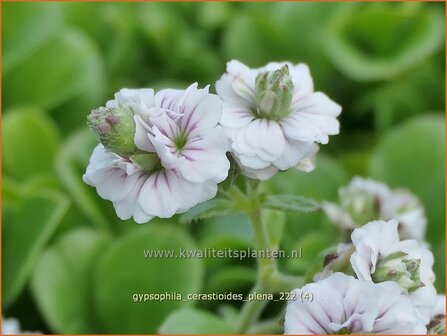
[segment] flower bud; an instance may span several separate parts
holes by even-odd
[[[87,118],[87,122],[91,130],[97,134],[101,143],[102,143],[105,148],[121,156],[128,156],[136,151],[137,149],[134,142],[135,126],[134,115],[132,111],[127,107],[110,108],[104,107],[100,107],[100,108],[93,110]]]
[[[290,75],[288,66],[285,65],[276,71],[268,71],[257,74],[255,85],[255,98],[258,108],[257,115],[258,113],[260,117],[274,120],[278,120],[289,113],[291,104],[294,86]]]
[[[374,282],[395,281],[403,289],[408,292],[413,292],[419,288],[424,286],[420,279],[420,273],[419,271],[421,260],[408,258],[408,254],[403,252],[396,252],[391,254],[377,264],[376,270],[372,276]]]

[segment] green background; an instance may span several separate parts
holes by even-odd
[[[142,249],[217,247],[245,248],[252,245],[252,233],[248,221],[241,216],[228,216],[182,225],[177,217],[138,225],[130,220],[123,222],[116,217],[111,203],[103,200],[80,180],[96,141],[86,128],[86,116],[91,109],[102,105],[121,87],[184,88],[197,80],[201,86],[214,83],[224,71],[227,60],[237,59],[254,68],[271,61],[305,62],[310,66],[316,89],[326,93],[343,107],[340,135],[332,137],[329,144],[321,148],[315,172],[308,174],[291,171],[277,175],[264,186],[272,192],[303,195],[319,200],[336,201],[338,188],[357,175],[374,177],[392,186],[409,188],[423,201],[428,217],[427,239],[435,256],[436,288],[444,293],[445,235],[445,85],[445,38],[444,5],[436,3],[381,3],[371,4],[332,3],[3,3],[2,110],[2,150],[3,178],[2,195],[3,315],[18,317],[24,329],[56,333],[79,333],[232,332],[239,302],[196,302],[132,303],[132,293],[176,291],[182,293],[229,292],[246,293],[255,281],[255,260],[145,260]],[[321,212],[288,216],[281,247],[287,250],[303,247],[303,259],[282,261],[281,268],[288,273],[303,274],[311,267],[317,254],[334,243],[335,230]],[[271,303],[262,317],[271,332],[283,333],[278,320],[283,305]]]

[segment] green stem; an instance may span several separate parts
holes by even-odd
[[[255,242],[255,246],[258,251],[267,250],[270,246],[270,241],[265,223],[263,223],[261,216],[261,207],[257,200],[254,200],[247,214],[249,217],[253,227]],[[258,266],[256,283],[251,293],[270,293],[271,289],[269,284],[272,274],[276,273],[277,267],[276,260],[273,258],[258,258],[257,260]],[[242,333],[246,332],[251,325],[258,319],[267,302],[263,300],[254,300],[246,302],[241,311],[239,322],[238,330]],[[250,193],[257,193],[257,184],[254,188],[250,188]]]
[[[268,301],[254,299],[254,300],[246,302],[243,306],[240,312],[239,318],[238,329],[238,333],[245,333],[252,324],[257,321],[260,316],[263,309],[266,305]],[[261,285],[257,283],[252,289],[251,293],[265,293],[265,292]]]
[[[259,181],[249,180],[247,183],[246,195],[240,192],[232,195],[238,203],[241,209],[250,219],[254,233],[255,245],[257,251],[265,251],[271,247],[271,243],[266,224],[262,219],[261,215],[262,205],[258,198],[258,189]],[[278,271],[277,262],[275,258],[258,258],[257,261],[258,266],[256,283],[251,292],[259,294],[271,294],[289,290],[300,287],[304,284],[304,277],[297,277],[283,274]],[[241,309],[238,321],[238,333],[246,333],[252,325],[257,321],[268,302],[264,300],[258,300],[254,299],[245,303]]]

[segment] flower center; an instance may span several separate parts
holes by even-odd
[[[182,132],[175,137],[173,141],[178,151],[179,151],[184,148],[188,141],[188,137],[186,133]]]

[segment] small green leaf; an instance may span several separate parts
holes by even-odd
[[[3,224],[3,244],[2,248],[3,260],[2,280],[4,293],[3,298],[3,305],[7,306],[12,303],[22,290],[35,266],[36,261],[44,247],[55,231],[68,208],[69,202],[63,194],[47,191],[36,195],[27,197]]]
[[[197,205],[181,216],[180,219],[181,223],[186,223],[203,219],[212,218],[212,217],[228,215],[234,213],[233,205],[231,201],[224,199],[216,198]]]
[[[187,250],[193,250],[197,248],[188,234],[179,228],[167,225],[141,225],[117,242],[104,254],[97,267],[93,295],[94,295],[96,312],[101,323],[104,327],[103,333],[155,333],[162,322],[172,311],[189,305],[193,302],[178,300],[174,297],[166,301],[148,300],[134,303],[133,298],[135,294],[154,294],[179,293],[186,301],[188,294],[197,293],[202,289],[203,269],[202,259],[192,258],[145,257],[144,250],[159,251],[173,251],[180,254],[180,248]]]
[[[36,265],[33,275],[31,285],[32,293],[40,311],[53,332],[60,333],[91,333],[94,327],[91,322],[91,281],[91,277],[97,258],[103,251],[110,238],[103,233],[89,228],[78,228],[61,237],[50,247],[45,250]]]
[[[208,312],[190,308],[188,309],[183,309],[173,312],[162,324],[158,331],[161,334],[232,334],[236,333],[236,328],[232,325],[216,316]]]
[[[268,196],[264,204],[267,207],[272,209],[284,211],[301,212],[310,212],[318,210],[319,206],[317,202],[302,196],[294,195],[289,195],[285,194],[283,195],[274,195]]]
[[[56,127],[52,121],[40,111],[32,108],[18,108],[8,111],[3,119],[3,161],[5,172],[9,175],[18,179],[24,179],[36,174],[52,172],[56,153],[59,143],[59,135]]]

